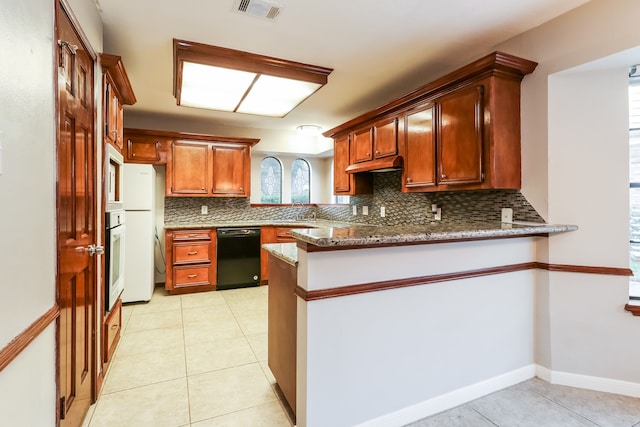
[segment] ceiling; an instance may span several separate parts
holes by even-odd
[[[299,124],[316,124],[327,130],[404,94],[487,53],[500,43],[582,4],[588,0],[339,0],[278,0],[283,7],[275,21],[238,13],[234,9],[234,0],[94,0],[102,16],[104,27],[104,52],[121,55],[138,101],[125,109],[125,123],[128,114],[158,115],[212,122],[216,125],[293,132]],[[326,85],[282,119],[234,113],[219,112],[177,106],[173,93],[173,59],[172,42],[176,38],[240,50],[334,69]]]

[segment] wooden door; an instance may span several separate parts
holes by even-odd
[[[207,187],[209,173],[209,160],[208,145],[181,141],[175,141],[172,145],[171,158],[167,175],[167,182],[166,195],[205,195],[210,194]]]
[[[436,186],[436,136],[434,124],[435,113],[435,109],[434,105],[430,103],[408,112],[405,116],[405,148],[403,176],[403,190],[408,191],[424,191],[430,187]]]
[[[438,180],[440,184],[463,184],[480,183],[483,179],[482,167],[483,159],[483,86],[469,86],[441,98],[437,101],[439,105],[438,159],[439,173]]]
[[[249,147],[242,145],[213,144],[212,149],[213,153],[212,170],[212,194],[219,196],[250,196],[249,184],[250,180],[249,173],[250,173],[249,166],[250,162],[249,155]]]
[[[61,426],[80,426],[93,398],[93,387],[96,373],[95,346],[94,339],[96,311],[96,285],[95,269],[97,256],[90,256],[89,248],[96,243],[95,218],[95,183],[96,167],[94,158],[95,146],[93,127],[94,119],[94,90],[93,79],[94,55],[82,41],[62,5],[58,3],[56,11],[56,20],[58,47],[58,64],[57,83],[58,103],[57,172],[58,176],[57,197],[57,301],[60,308],[58,332],[59,386],[59,414]]]
[[[379,121],[374,124],[374,158],[381,158],[398,154],[397,153],[397,137],[398,119],[395,117],[389,118]]]

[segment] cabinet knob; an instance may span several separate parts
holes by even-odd
[[[443,173],[442,172],[441,177],[442,179],[446,179],[447,177],[447,175]]]
[[[413,182],[412,181],[412,179],[410,178],[406,178],[406,182],[409,183]]]
[[[366,154],[367,158],[368,157],[371,155],[368,151]]]
[[[380,151],[376,150],[375,153],[376,155],[380,154]]]
[[[132,153],[132,157],[136,157],[136,153]]]
[[[201,186],[201,190],[205,190],[205,189],[204,185],[202,188]]]

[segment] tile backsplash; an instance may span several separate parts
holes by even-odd
[[[437,204],[442,210],[442,223],[459,223],[500,221],[502,207],[512,207],[514,220],[542,222],[542,218],[518,190],[509,190],[456,191],[431,193],[401,193],[401,170],[374,174],[374,193],[369,195],[351,196],[349,205],[320,205],[316,207],[302,206],[269,206],[251,207],[249,198],[197,198],[165,197],[165,223],[204,223],[222,221],[281,220],[293,220],[303,217],[308,218],[314,211],[318,219],[379,225],[405,225],[425,224],[432,221],[431,204]],[[201,205],[208,206],[208,214],[201,215]],[[385,207],[386,217],[380,217],[380,207]],[[362,215],[363,206],[368,206],[369,215]],[[357,208],[357,215],[353,217],[352,212],[354,204]]]

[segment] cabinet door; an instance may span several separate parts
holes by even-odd
[[[346,173],[345,170],[349,165],[349,136],[343,136],[345,137],[334,139],[334,194],[351,194],[351,175]]]
[[[180,141],[176,141],[172,143],[170,169],[167,174],[167,195],[208,195],[207,186],[209,172],[209,161],[208,144],[203,144],[191,143]]]
[[[373,143],[373,128],[369,126],[355,131],[350,135],[351,139],[351,163],[358,163],[371,160],[373,159],[372,153]]]
[[[104,95],[105,99],[104,112],[104,137],[106,141],[117,147],[121,150],[122,144],[118,145],[118,139],[119,131],[118,127],[119,123],[119,103],[113,83],[109,76],[105,74],[104,81]]]
[[[439,105],[438,136],[438,183],[452,185],[479,183],[483,181],[483,172],[482,168],[483,160],[483,86],[469,86],[436,100]]]
[[[403,176],[403,188],[407,191],[424,191],[424,187],[431,187],[436,185],[436,165],[435,161],[436,143],[436,136],[434,124],[435,112],[435,105],[431,103],[419,107],[406,113],[404,118],[405,122],[405,148]]]
[[[394,117],[395,118],[386,119],[375,123],[373,127],[374,137],[374,158],[380,158],[397,154],[397,135],[398,119]]]
[[[247,146],[242,145],[218,144],[212,145],[213,155],[212,180],[212,195],[223,196],[241,196],[246,197],[250,195],[250,165],[249,150]]]
[[[133,163],[148,163],[157,164],[161,163],[161,149],[162,145],[161,141],[156,138],[146,137],[132,136],[127,138],[125,161]]]

